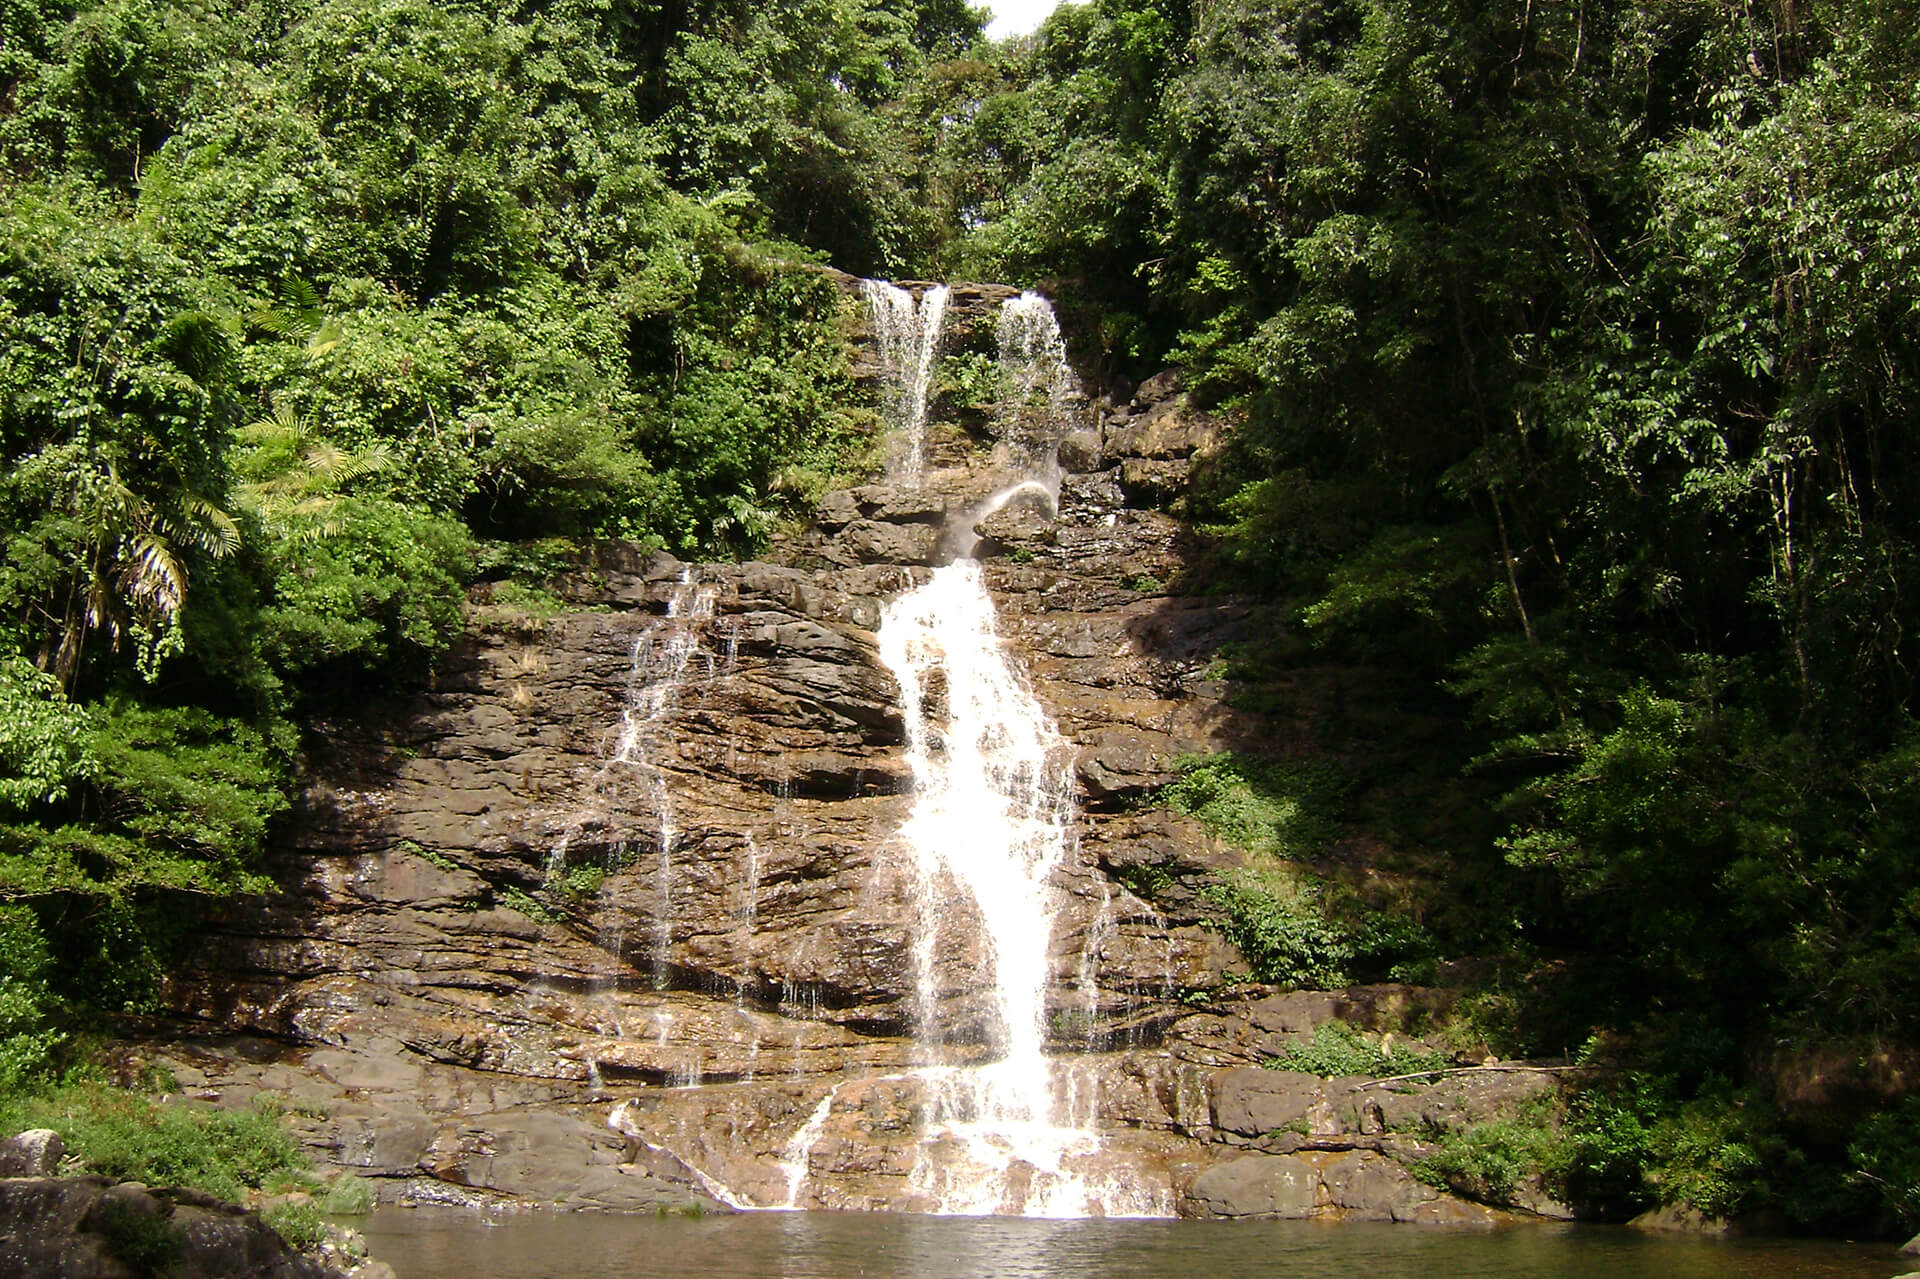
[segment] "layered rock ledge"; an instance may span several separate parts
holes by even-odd
[[[195,1094],[228,1105],[278,1093],[321,1158],[378,1182],[383,1198],[635,1211],[684,1204],[924,1208],[912,1176],[911,1135],[925,1105],[908,1073],[925,1055],[914,1032],[939,1025],[945,1061],[986,1053],[980,945],[957,927],[932,957],[933,991],[916,988],[912,854],[897,837],[910,805],[898,693],[876,656],[882,606],[959,547],[980,557],[1004,638],[1076,756],[1075,853],[1053,878],[1049,1047],[1071,1057],[1062,1103],[1101,1137],[1112,1174],[1157,1186],[1155,1202],[1198,1216],[1353,1214],[1438,1222],[1463,1214],[1398,1170],[1385,1129],[1306,1149],[1249,1126],[1291,1104],[1247,1070],[1285,1038],[1251,997],[1196,1015],[1189,1001],[1218,997],[1238,957],[1205,926],[1197,885],[1243,860],[1184,816],[1138,806],[1186,754],[1274,741],[1289,725],[1228,706],[1211,670],[1217,653],[1262,623],[1245,601],[1173,594],[1188,548],[1168,512],[1222,427],[1157,378],[1125,402],[1086,404],[1062,445],[1059,503],[985,500],[1008,483],[985,411],[936,413],[925,482],[912,490],[873,484],[826,495],[811,526],[781,537],[762,562],[692,566],[626,545],[602,545],[561,584],[568,608],[546,616],[474,598],[471,629],[425,691],[317,725],[296,822],[271,864],[282,892],[226,910],[166,991],[170,1016],[136,1052],[165,1061]],[[974,341],[1009,290],[954,289],[955,340]],[[1403,1102],[1395,1091],[1374,1108],[1429,1121],[1440,1101]],[[790,1143],[817,1116],[820,1130],[796,1169]],[[1150,904],[1125,887],[1145,874],[1166,886]]]

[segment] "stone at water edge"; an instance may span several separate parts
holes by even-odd
[[[1635,1216],[1626,1223],[1629,1228],[1657,1232],[1708,1234],[1726,1234],[1731,1230],[1727,1219],[1709,1216],[1688,1203],[1659,1206]]]
[[[1251,1155],[1218,1164],[1199,1175],[1187,1190],[1187,1215],[1206,1218],[1260,1218],[1303,1219],[1313,1214],[1319,1202],[1320,1174],[1311,1164],[1294,1156]]]
[[[1902,1256],[1920,1256],[1920,1233],[1913,1237],[1898,1249],[1898,1254]]]
[[[0,1143],[0,1177],[52,1177],[58,1175],[59,1166],[65,1154],[64,1140],[52,1129],[34,1129],[22,1132]]]
[[[33,1276],[37,1279],[131,1279],[137,1272],[116,1255],[113,1244],[116,1219],[122,1236],[131,1218],[140,1237],[171,1245],[174,1256],[164,1273],[175,1279],[392,1279],[392,1271],[382,1263],[361,1260],[349,1267],[318,1256],[297,1254],[254,1212],[188,1189],[150,1189],[136,1183],[113,1184],[101,1177],[0,1178],[0,1275]]]

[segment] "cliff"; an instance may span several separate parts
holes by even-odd
[[[1172,594],[1186,553],[1179,523],[1165,510],[1222,428],[1159,378],[1125,401],[1067,404],[1055,501],[986,501],[1007,486],[1004,409],[936,388],[922,482],[836,491],[760,562],[688,565],[623,544],[600,545],[559,584],[566,607],[532,612],[475,592],[470,633],[423,691],[316,724],[300,812],[272,867],[283,892],[227,910],[168,986],[169,1021],[142,1047],[201,1095],[239,1105],[263,1090],[282,1094],[324,1159],[381,1182],[384,1196],[632,1210],[688,1203],[925,1209],[953,1207],[925,1135],[945,1070],[993,1058],[995,1029],[980,975],[993,961],[964,893],[940,902],[941,928],[929,934],[903,829],[913,803],[898,690],[876,650],[883,607],[966,540],[980,560],[1004,642],[1073,754],[1070,851],[1051,876],[1046,1028],[1061,1122],[1086,1139],[1073,1155],[1104,1211],[1392,1215],[1389,1204],[1433,1201],[1394,1167],[1359,1107],[1321,1100],[1320,1155],[1237,1150],[1265,1133],[1221,1117],[1221,1079],[1337,1013],[1371,1016],[1366,997],[1280,1015],[1259,990],[1196,1014],[1236,957],[1201,921],[1195,884],[1240,860],[1185,817],[1138,806],[1180,755],[1268,741],[1284,727],[1227,706],[1209,663],[1250,626],[1251,610],[1234,598]],[[948,300],[947,351],[982,351],[1009,290],[960,285]],[[1395,1171],[1365,1196],[1355,1167],[1322,1175],[1311,1159],[1328,1153]],[[1018,1211],[1029,1189],[1016,1168],[987,1207]],[[1273,1168],[1288,1159],[1286,1206],[1261,1208]],[[1144,874],[1165,886],[1151,905],[1126,888]]]

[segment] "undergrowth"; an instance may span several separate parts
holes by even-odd
[[[1450,1069],[1454,1063],[1446,1056],[1409,1043],[1388,1038],[1373,1038],[1347,1023],[1332,1020],[1316,1027],[1310,1041],[1293,1044],[1263,1063],[1268,1069],[1304,1072],[1326,1078],[1348,1076],[1387,1077]]]

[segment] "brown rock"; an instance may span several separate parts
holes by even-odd
[[[855,521],[843,531],[838,543],[853,562],[871,564],[925,565],[935,563],[941,553],[942,539],[940,528],[924,524],[894,524],[862,519]]]
[[[1626,1224],[1632,1228],[1649,1232],[1704,1234],[1726,1234],[1731,1226],[1725,1219],[1708,1216],[1688,1203],[1662,1205],[1635,1216]]]
[[[1252,1155],[1230,1160],[1205,1170],[1189,1187],[1182,1205],[1183,1215],[1208,1218],[1260,1218],[1301,1219],[1313,1215],[1321,1200],[1320,1173],[1308,1161],[1292,1156]]]
[[[1437,1214],[1433,1206],[1441,1197],[1438,1191],[1416,1180],[1405,1168],[1392,1160],[1372,1152],[1354,1151],[1321,1168],[1330,1203],[1350,1219],[1407,1222],[1432,1222]]]
[[[1213,1123],[1216,1128],[1250,1137],[1296,1128],[1307,1132],[1310,1114],[1326,1101],[1320,1080],[1312,1075],[1259,1068],[1228,1069],[1215,1077],[1213,1085]]]
[[[1128,503],[1133,506],[1152,508],[1165,505],[1185,492],[1190,478],[1191,465],[1183,460],[1155,460],[1129,457],[1120,464],[1119,485]]]
[[[228,1279],[239,1274],[259,1279],[341,1279],[343,1272],[314,1257],[297,1255],[256,1214],[188,1190],[150,1190],[132,1183],[113,1185],[102,1178],[24,1178],[0,1180],[0,1274],[33,1276],[37,1279],[129,1279],[151,1272],[156,1250],[167,1255],[162,1265],[171,1279]]]
[[[1132,398],[1133,404],[1139,407],[1149,407],[1165,401],[1179,392],[1183,382],[1183,374],[1178,370],[1165,370],[1150,377],[1137,388]]]

